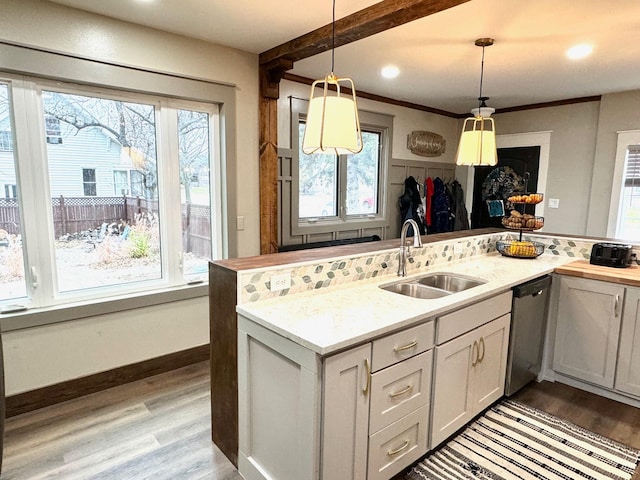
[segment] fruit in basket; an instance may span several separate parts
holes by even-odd
[[[535,246],[532,242],[526,241],[514,241],[507,246],[506,253],[511,256],[520,257],[536,257],[536,250]]]
[[[515,203],[536,204],[542,202],[543,198],[543,195],[538,193],[533,193],[531,194],[517,195],[513,195],[507,198],[509,202]]]

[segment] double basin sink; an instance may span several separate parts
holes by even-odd
[[[398,281],[388,284],[380,285],[381,289],[395,293],[415,298],[426,299],[432,299],[439,298],[463,291],[473,287],[487,283],[485,280],[452,273],[432,273],[417,277]]]

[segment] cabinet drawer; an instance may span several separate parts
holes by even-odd
[[[372,361],[372,372],[377,371],[432,348],[434,344],[434,322],[430,321],[419,325],[384,337],[373,342]]]
[[[369,426],[369,432],[374,433],[396,421],[420,407],[429,404],[431,392],[431,377],[433,357],[433,349],[412,358],[382,370],[372,375]]]
[[[424,406],[406,416],[373,435],[369,437],[368,480],[387,480],[407,467],[423,456],[428,450],[427,440],[428,430],[428,407]]]
[[[438,317],[438,326],[436,334],[436,344],[439,345],[506,314],[511,311],[512,297],[512,292],[508,291],[486,300],[477,303],[448,314]]]

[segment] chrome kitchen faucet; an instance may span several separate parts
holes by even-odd
[[[422,242],[418,225],[413,219],[408,219],[402,224],[401,235],[401,243],[399,253],[399,262],[397,276],[406,276],[406,262],[410,252],[410,246],[406,246],[406,237],[409,226],[413,227],[413,236],[414,240],[413,245],[415,247],[422,247]]]

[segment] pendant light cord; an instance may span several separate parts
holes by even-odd
[[[482,49],[481,72],[480,85],[480,87],[478,101],[478,108],[480,109],[482,106],[482,96],[483,82],[484,62],[485,51],[485,47],[483,44]]]
[[[331,71],[333,74],[334,70],[334,66],[335,38],[335,18],[336,4],[336,0],[333,0],[332,21],[332,41],[331,62]]]

